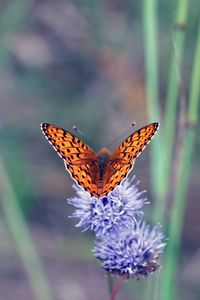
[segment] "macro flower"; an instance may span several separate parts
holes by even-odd
[[[133,176],[131,180],[126,179],[117,187],[105,197],[101,197],[98,199],[93,197],[80,186],[72,185],[76,192],[76,196],[68,200],[69,203],[76,207],[74,212],[71,217],[80,219],[76,227],[81,227],[84,231],[89,229],[94,231],[97,238],[104,236],[117,235],[119,231],[122,231],[126,229],[131,229],[135,227],[139,219],[142,217],[143,213],[142,209],[144,204],[147,203],[147,199],[142,196],[145,191],[138,191],[138,183],[140,182],[135,182],[135,176]]]
[[[121,276],[125,279],[133,278],[136,279],[144,278],[158,270],[160,266],[159,260],[159,256],[163,251],[166,244],[165,242],[166,240],[164,236],[160,231],[160,225],[157,225],[151,229],[145,222],[140,220],[136,225],[134,229],[130,230],[119,231],[118,236],[106,237],[102,239],[95,242],[95,246],[93,252],[96,258],[100,260],[103,268],[111,274],[115,274]]]

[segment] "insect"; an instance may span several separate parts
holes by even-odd
[[[43,123],[41,126],[42,131],[49,142],[63,160],[66,168],[69,172],[72,178],[81,186],[93,196],[98,197],[105,196],[124,180],[131,170],[135,162],[135,160],[154,136],[158,129],[159,125],[158,123],[149,124],[136,131],[129,136],[111,153],[107,148],[103,148],[97,153],[94,151],[85,143],[75,135],[66,130],[51,124]]]

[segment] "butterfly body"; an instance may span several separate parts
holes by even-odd
[[[97,154],[96,158],[98,167],[99,182],[103,181],[105,178],[105,171],[106,173],[108,163],[111,161],[111,154],[106,148],[102,148]]]
[[[107,148],[103,148],[97,153],[72,133],[54,125],[43,123],[41,126],[42,131],[47,139],[59,155],[64,161],[65,166],[74,180],[93,196],[98,197],[105,196],[125,179],[135,163],[135,159],[142,151],[154,136],[158,129],[159,123],[153,123],[145,126],[132,134],[125,140],[111,153]]]

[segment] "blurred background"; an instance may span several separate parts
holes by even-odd
[[[145,89],[145,73],[143,13],[142,1],[130,0],[91,1],[49,0],[2,0],[0,4],[0,142],[1,146],[0,193],[2,199],[0,223],[0,298],[6,300],[18,298],[22,300],[49,299],[48,292],[54,300],[65,300],[108,299],[107,282],[105,274],[93,257],[91,251],[93,240],[91,233],[82,233],[75,227],[76,221],[68,218],[74,209],[67,204],[67,198],[74,196],[71,178],[64,168],[63,163],[45,139],[40,130],[40,123],[45,122],[55,124],[73,132],[72,126],[76,125],[92,142],[85,141],[96,151],[112,142],[128,129],[132,132],[131,123],[135,120],[137,129],[151,121],[148,115],[148,106]],[[199,299],[200,261],[199,183],[200,161],[200,138],[196,139],[189,186],[181,247],[178,283],[181,299]],[[176,10],[176,1],[168,0],[160,0],[157,7],[158,29],[159,95],[160,108],[164,112],[171,51],[172,26]],[[183,77],[187,94],[191,73],[193,54],[200,15],[199,2],[192,0],[189,5],[186,41],[183,64]],[[146,189],[149,200],[153,202],[150,167],[150,145],[138,159],[133,171],[140,183],[140,190]],[[121,299],[142,299],[140,293],[145,281],[136,282],[132,281],[124,284]],[[150,218],[152,205],[145,209],[146,219]],[[39,268],[41,277],[36,276]],[[111,151],[117,146],[114,142]],[[162,119],[161,130],[158,135],[162,134]],[[7,200],[4,194],[9,195]]]

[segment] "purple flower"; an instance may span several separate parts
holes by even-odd
[[[164,236],[160,231],[160,225],[157,225],[151,229],[145,222],[139,221],[134,228],[135,229],[129,230],[119,231],[117,236],[112,236],[103,238],[99,241],[96,241],[95,246],[93,250],[94,255],[101,261],[101,264],[104,269],[112,274],[116,274],[122,276],[126,279],[132,278],[139,279],[147,276],[155,272],[160,266],[159,260],[159,256],[163,251],[166,244],[166,240]]]
[[[71,217],[78,218],[79,222],[76,226],[86,230],[90,229],[94,231],[96,239],[95,245],[93,252],[96,258],[100,260],[102,267],[111,274],[115,274],[121,276],[125,279],[133,278],[138,279],[148,276],[158,270],[160,266],[159,258],[166,244],[166,238],[160,230],[161,225],[157,225],[152,228],[143,221],[143,206],[148,200],[142,196],[144,191],[140,192],[138,189],[138,182],[134,182],[136,176],[133,176],[132,180],[126,179],[117,187],[105,197],[96,198],[92,196],[81,187],[73,185],[77,195],[73,198],[69,199],[68,202],[76,207],[74,212]]]
[[[145,191],[139,191],[137,185],[138,187],[138,182],[134,183],[135,175],[131,180],[127,179],[125,180],[117,187],[105,197],[101,197],[98,199],[92,196],[82,188],[76,185],[73,185],[77,195],[74,197],[68,200],[69,203],[76,207],[76,209],[71,217],[78,218],[79,220],[77,227],[81,227],[84,231],[90,229],[94,231],[97,238],[101,238],[103,236],[117,235],[119,231],[122,231],[126,229],[133,229],[136,225],[139,219],[142,217],[143,213],[142,209],[144,204],[147,203],[146,198],[141,197]]]

